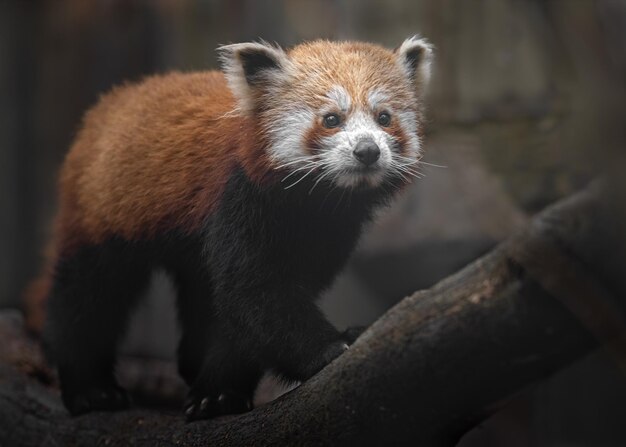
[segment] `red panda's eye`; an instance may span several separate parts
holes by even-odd
[[[378,122],[381,126],[386,127],[390,125],[391,121],[391,116],[386,112],[381,112],[378,117]]]
[[[328,128],[334,128],[340,125],[340,119],[338,115],[334,114],[328,114],[324,116],[323,121],[325,127]]]

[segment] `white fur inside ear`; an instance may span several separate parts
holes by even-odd
[[[406,39],[396,51],[398,61],[402,68],[411,80],[415,82],[418,88],[423,89],[428,85],[431,75],[431,68],[433,56],[433,46],[426,40],[416,35]]]
[[[225,45],[218,48],[223,71],[229,86],[236,99],[239,111],[246,113],[253,109],[256,94],[271,94],[273,90],[287,80],[292,69],[292,64],[284,50],[277,46],[273,46],[264,42],[251,42]]]

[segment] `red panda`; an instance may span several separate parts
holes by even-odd
[[[223,71],[156,76],[114,89],[86,114],[81,129],[64,162],[60,177],[59,207],[50,250],[50,265],[31,289],[30,305],[46,302],[43,344],[58,368],[64,404],[72,414],[127,407],[128,399],[114,378],[115,351],[131,311],[154,268],[162,267],[174,278],[182,334],[178,351],[180,373],[190,387],[185,410],[188,421],[250,410],[252,395],[261,375],[269,370],[289,380],[306,380],[347,349],[354,337],[336,330],[313,303],[341,269],[355,245],[365,221],[414,178],[422,152],[422,96],[429,79],[432,48],[423,38],[411,37],[393,51],[369,43],[314,41],[287,50],[264,43],[244,43],[219,47]]]

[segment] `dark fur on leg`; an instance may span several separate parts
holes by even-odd
[[[114,376],[115,350],[120,339],[124,334],[129,314],[148,279],[150,271],[141,255],[141,249],[119,240],[111,240],[101,245],[82,249],[70,257],[61,259],[57,263],[53,286],[48,304],[48,319],[44,337],[47,353],[50,359],[58,365],[63,401],[71,414],[79,414],[94,410],[113,410],[127,407],[129,402],[125,393],[117,384]]]
[[[189,421],[208,418],[220,415],[240,413],[251,410],[254,392],[263,372],[259,364],[255,362],[256,358],[247,356],[248,351],[239,348],[237,341],[230,337],[231,331],[224,330],[220,324],[213,326],[209,346],[205,354],[202,369],[196,380],[190,389],[188,398],[185,404],[185,415]]]
[[[189,420],[248,410],[254,388],[264,370],[272,370],[289,380],[305,381],[346,350],[358,334],[353,330],[341,335],[324,317],[314,302],[342,268],[355,245],[363,223],[369,218],[371,207],[386,199],[381,193],[351,192],[342,205],[343,194],[322,188],[309,195],[310,184],[305,182],[286,192],[280,185],[264,190],[251,183],[241,170],[228,183],[220,208],[207,223],[204,253],[212,281],[217,330],[212,334],[202,370],[190,391],[186,412]]]
[[[178,370],[185,381],[190,387],[194,383],[201,370],[204,358],[208,348],[210,328],[214,323],[215,318],[214,314],[213,289],[207,265],[202,253],[202,241],[199,237],[184,236],[170,237],[170,240],[175,241],[172,248],[168,253],[168,258],[164,260],[166,269],[172,274],[177,290],[178,315],[181,328],[181,337],[178,348]]]

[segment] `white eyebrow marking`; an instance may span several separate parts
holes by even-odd
[[[352,101],[350,96],[346,90],[342,86],[336,85],[326,94],[326,97],[336,102],[339,107],[341,111],[346,112],[350,109]]]
[[[388,95],[379,89],[375,89],[370,91],[368,95],[368,102],[372,110],[374,110],[390,99]]]

